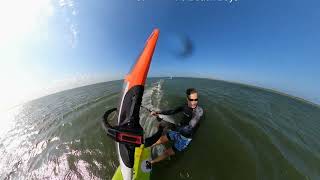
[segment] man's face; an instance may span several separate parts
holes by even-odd
[[[193,93],[191,94],[187,97],[188,105],[189,107],[193,109],[197,107],[198,101],[198,94],[197,93]]]

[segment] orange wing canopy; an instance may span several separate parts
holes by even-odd
[[[145,46],[142,52],[131,71],[125,78],[125,80],[128,84],[128,91],[132,87],[138,85],[144,85],[145,83],[146,78],[151,62],[151,61],[159,34],[159,29],[155,29],[146,42]]]

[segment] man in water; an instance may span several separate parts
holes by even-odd
[[[169,143],[167,142],[171,141],[174,145],[170,148],[166,149],[164,153],[151,161],[147,161],[147,168],[151,168],[153,164],[163,160],[170,156],[174,155],[178,151],[184,151],[192,140],[192,136],[197,128],[200,120],[203,114],[203,109],[198,106],[198,94],[197,90],[193,88],[186,89],[187,100],[187,104],[183,105],[171,110],[159,111],[151,111],[151,115],[157,116],[160,114],[166,115],[170,115],[182,112],[184,117],[183,119],[175,131],[169,130],[166,135],[162,135],[156,143],[151,146],[152,147],[156,145]]]

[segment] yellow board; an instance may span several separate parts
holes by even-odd
[[[122,174],[120,168],[120,166],[119,166],[116,171],[112,179],[113,180],[123,180]]]
[[[135,155],[134,170],[134,174],[133,179],[138,180],[148,180],[150,179],[151,169],[146,169],[146,161],[151,161],[151,149],[150,147],[144,148],[144,145],[139,146],[141,147],[136,147],[135,150]]]
[[[139,146],[141,147],[136,147],[135,150],[134,160],[133,175],[133,180],[148,180],[150,179],[151,169],[146,169],[146,163],[147,159],[149,162],[151,159],[151,149],[150,147],[144,148],[144,145]],[[120,167],[118,167],[112,179],[113,180],[123,180]]]

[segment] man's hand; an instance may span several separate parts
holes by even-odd
[[[164,124],[160,123],[157,125],[158,129],[162,129],[166,126]]]
[[[154,116],[158,116],[159,114],[159,112],[154,111],[153,110],[150,114]]]

